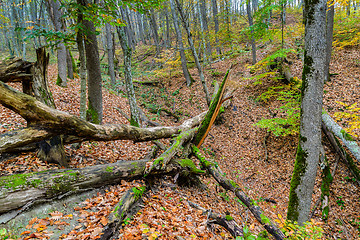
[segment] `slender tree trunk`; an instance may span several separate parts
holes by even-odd
[[[86,57],[86,64],[88,80],[88,107],[86,116],[88,120],[94,123],[101,124],[103,115],[102,92],[102,82],[98,44],[96,34],[96,29],[93,22],[87,20],[83,20],[84,30],[86,33],[85,47]],[[86,7],[88,2],[85,0],[78,0],[82,6]]]
[[[177,14],[175,8],[173,0],[170,0],[171,13],[172,13],[174,25],[175,30],[178,44],[181,61],[182,68],[184,76],[186,80],[187,86],[189,86],[191,85],[193,80],[188,70],[187,66],[187,62],[184,50],[184,46],[182,41],[182,35],[181,31],[179,27]]]
[[[160,53],[160,42],[158,34],[158,26],[157,28],[155,13],[153,9],[150,9],[149,15],[150,25],[153,35],[154,43],[155,41],[156,51],[156,55],[157,57]]]
[[[107,49],[108,61],[109,73],[111,81],[111,84],[114,86],[116,83],[114,67],[114,59],[113,44],[112,33],[111,29],[111,25],[108,23],[107,22],[105,26],[106,28],[106,33]]]
[[[67,64],[66,49],[65,45],[63,41],[60,41],[57,46],[58,74],[57,82],[56,82],[58,86],[66,87],[67,85]],[[60,5],[59,1],[51,0],[49,0],[44,2],[48,3],[47,4],[48,12],[49,14],[55,29],[55,31],[62,31],[63,29],[61,18]]]
[[[253,65],[256,64],[256,46],[255,42],[254,33],[253,29],[251,29],[251,39],[252,57],[252,63]],[[247,0],[247,2],[246,6],[248,19],[249,23],[249,27],[252,28],[253,24],[252,14],[251,11],[250,2],[251,1]]]
[[[67,71],[67,77],[70,79],[74,79],[74,69],[73,65],[72,56],[70,51],[70,47],[67,47],[66,50],[66,55]]]
[[[326,21],[326,27],[327,25],[326,32],[326,54],[325,73],[325,82],[329,81],[330,79],[330,74],[329,70],[330,66],[332,49],[333,36],[334,16],[334,3],[332,0],[330,3],[331,5],[329,9],[327,10]]]
[[[140,116],[138,106],[137,106],[135,94],[132,80],[131,65],[131,60],[132,50],[127,41],[127,38],[123,27],[118,27],[117,29],[121,45],[124,55],[124,71],[127,94],[129,102],[131,115],[131,119],[129,119],[131,125],[139,127],[140,125]]]
[[[85,49],[84,44],[83,33],[82,28],[78,30],[76,38],[77,46],[79,54],[79,59],[80,67],[79,65],[80,86],[80,108],[79,110],[80,114],[80,118],[84,120],[86,119],[86,102],[87,104],[86,97],[86,64]],[[78,13],[78,17],[77,21],[79,25],[83,25],[83,16],[81,11],[79,9]]]
[[[308,220],[310,211],[312,196],[320,154],[321,142],[321,126],[322,102],[324,79],[325,75],[324,72],[326,49],[326,0],[313,1],[305,0],[304,18],[305,26],[305,44],[304,63],[302,79],[302,94],[300,132],[299,141],[291,184],[288,209],[287,218],[292,221],[296,221],[301,224]]]
[[[210,62],[212,60],[211,58],[212,52],[211,43],[209,39],[209,33],[207,17],[206,9],[206,4],[205,0],[200,0],[200,3],[201,19],[204,31],[203,34],[205,35],[206,47],[206,54],[209,58]]]
[[[199,73],[201,82],[203,86],[203,88],[208,106],[210,106],[211,99],[209,94],[202,68],[199,61],[198,56],[196,52],[188,24],[185,19],[185,17],[180,4],[178,0],[175,0],[177,7],[182,23],[183,26],[186,31],[188,38],[188,42],[190,46],[196,65]],[[174,0],[170,0],[171,2]]]

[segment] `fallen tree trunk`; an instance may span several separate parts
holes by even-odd
[[[323,110],[322,117],[322,121],[329,130],[333,133],[340,139],[353,155],[356,160],[360,163],[360,148],[355,140],[339,125],[324,111]]]
[[[356,165],[352,158],[343,148],[341,144],[336,138],[332,132],[328,129],[324,122],[322,122],[322,130],[331,144],[335,151],[347,166],[359,185],[360,185],[360,171],[358,167]]]
[[[229,180],[225,178],[223,173],[219,167],[212,163],[206,160],[204,156],[202,155],[197,147],[193,146],[193,152],[195,156],[199,159],[203,167],[207,169],[207,170],[224,189],[231,191],[239,198],[241,202],[245,204],[259,223],[263,225],[263,226],[275,239],[279,240],[285,238],[285,236],[282,232],[270,219],[271,218],[266,217],[262,209],[258,206],[254,200],[250,198],[241,190],[240,186],[233,181]]]
[[[210,211],[212,210],[207,210],[197,204],[190,201],[188,201],[189,205],[194,208],[201,210],[203,214],[208,216],[208,218],[213,219],[207,223],[209,224],[213,224],[211,223],[217,224],[223,227],[228,231],[229,231],[231,235],[235,238],[239,237],[243,237],[243,231],[242,229],[230,215],[223,216],[220,214]]]
[[[21,136],[15,132],[11,134],[7,133],[0,135],[0,152],[10,152],[15,148],[19,148],[25,146],[35,139],[29,140],[29,138],[23,136],[36,135],[36,140],[40,141],[59,134],[63,134],[78,137],[72,139],[72,143],[79,141],[89,140],[104,141],[121,140],[146,141],[164,138],[169,138],[179,133],[183,130],[187,130],[200,124],[206,112],[205,112],[185,121],[182,125],[174,127],[162,127],[140,128],[123,124],[119,124],[99,125],[88,122],[68,113],[51,108],[32,97],[23,93],[17,91],[11,88],[4,83],[0,81],[0,103],[24,117],[27,121],[32,123],[30,129],[21,129]]]
[[[15,58],[4,62],[4,63],[0,64],[0,80],[4,82],[19,82],[30,81],[34,75],[31,73],[31,69],[33,65],[33,63],[25,61],[19,58]]]
[[[139,160],[137,161],[119,161],[115,163],[87,167],[79,169],[63,169],[23,174],[16,174],[8,176],[0,177],[0,213],[2,213],[17,209],[29,204],[37,203],[47,199],[60,198],[65,195],[74,194],[89,189],[112,184],[116,184],[123,180],[129,180],[143,177],[148,160]],[[176,173],[183,171],[189,172],[189,168],[181,167],[180,163],[173,161],[172,164],[168,164],[164,169],[156,171],[152,171],[151,175],[167,174]]]
[[[115,207],[113,212],[111,212],[109,218],[109,223],[104,229],[100,239],[103,240],[107,240],[114,236],[117,238],[116,234],[122,223],[130,210],[133,206],[142,196],[145,192],[146,190],[146,186],[143,186],[139,187],[134,187],[127,191],[121,198],[118,203]]]

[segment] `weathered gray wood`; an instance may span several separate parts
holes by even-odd
[[[30,130],[25,129],[21,130],[21,135],[26,136],[34,134],[39,142],[53,135],[62,134],[78,137],[72,142],[87,140],[99,140],[103,141],[120,140],[146,141],[164,138],[168,138],[180,133],[180,130],[189,129],[195,126],[199,125],[205,113],[199,115],[185,121],[182,125],[174,127],[164,127],[142,128],[121,124],[97,125],[83,120],[76,116],[52,108],[23,93],[17,91],[11,88],[4,83],[0,81],[0,103],[16,112],[28,121],[33,123]],[[7,152],[17,147],[21,147],[30,143],[28,137],[17,136],[15,132],[11,134],[7,133],[0,138],[0,152]]]
[[[353,155],[358,162],[360,163],[360,148],[355,140],[338,124],[331,118],[327,112],[323,111],[322,116],[322,120],[326,127],[340,139]]]
[[[74,194],[85,189],[94,188],[111,184],[116,184],[123,180],[128,180],[143,177],[147,161],[145,160],[140,160],[136,161],[119,161],[115,163],[87,167],[79,169],[63,169],[24,174],[17,174],[9,176],[0,177],[0,213],[2,213],[19,208],[31,202],[58,197],[65,195]],[[183,168],[177,164],[169,164],[165,169],[158,171],[153,171],[151,175],[175,173],[179,171]]]

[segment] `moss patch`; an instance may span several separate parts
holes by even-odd
[[[293,174],[291,181],[290,192],[288,208],[287,219],[293,221],[298,221],[299,214],[298,209],[299,203],[299,199],[297,195],[296,191],[301,182],[301,178],[304,174],[307,166],[306,160],[308,155],[308,153],[302,149],[301,145],[301,141],[302,142],[307,139],[305,138],[300,135],[295,164]]]
[[[196,174],[201,173],[205,173],[205,171],[198,169],[195,164],[191,159],[182,159],[177,162],[181,165],[179,166],[181,166],[185,168],[186,166],[190,171],[191,172]]]
[[[354,140],[351,136],[351,135],[346,132],[346,131],[342,129],[341,131],[340,131],[344,139],[348,141],[354,141]]]

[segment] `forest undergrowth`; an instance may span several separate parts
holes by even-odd
[[[296,131],[286,136],[270,132],[255,125],[262,119],[270,119],[283,114],[280,109],[284,102],[275,98],[269,98],[265,101],[258,98],[272,87],[284,87],[284,82],[265,77],[260,84],[253,84],[257,81],[250,67],[250,56],[246,53],[240,53],[224,60],[204,66],[208,84],[215,80],[220,81],[229,67],[233,65],[230,80],[235,91],[230,105],[221,116],[220,120],[212,128],[201,149],[208,158],[214,159],[228,177],[241,186],[245,191],[264,211],[266,215],[281,224],[286,216],[290,184],[298,139]],[[191,201],[205,208],[232,216],[241,226],[258,235],[263,230],[250,213],[232,194],[221,189],[213,179],[202,175],[200,186],[180,186],[174,183],[174,178],[166,177],[151,183],[151,189],[146,194],[138,212],[131,218],[126,218],[120,233],[120,239],[174,239],[178,236],[188,239],[230,239],[231,235],[219,226],[207,227],[207,218],[201,211],[191,208],[187,201]],[[205,111],[207,107],[197,71],[190,68],[190,72],[196,81],[189,89],[179,74],[169,66],[166,73],[158,72],[157,84],[151,85],[144,85],[135,82],[137,98],[141,107],[152,121],[165,125],[177,125],[186,119]],[[321,213],[317,207],[312,218],[313,225],[323,228],[323,239],[360,239],[360,196],[359,187],[352,177],[345,164],[336,157],[329,143],[324,139],[325,151],[332,170],[336,167],[330,190],[330,209],[329,218],[326,222],[321,219]],[[106,189],[92,198],[87,200],[72,212],[64,213],[55,211],[46,216],[32,219],[19,237],[51,237],[54,228],[64,229],[69,219],[79,216],[84,220],[67,232],[60,236],[60,239],[71,239],[75,236],[92,238],[106,226],[109,213],[125,190],[138,185],[139,181],[135,181]],[[346,107],[341,102],[349,106],[360,101],[360,89],[359,48],[346,46],[335,51],[329,72],[336,73],[325,85],[324,98],[324,107],[330,115],[345,111]],[[75,168],[124,160],[129,161],[143,158],[151,148],[152,143],[134,143],[130,141],[115,141],[111,142],[84,142],[78,150],[65,146],[71,167]],[[78,115],[80,85],[78,79],[70,80],[68,88],[61,88],[55,84],[57,71],[55,64],[49,66],[49,83],[58,109]],[[129,107],[121,84],[113,88],[108,85],[105,78],[103,91],[104,111],[104,123],[128,123],[118,108],[129,115]],[[1,176],[17,173],[25,173],[59,168],[58,165],[41,162],[35,153],[28,153],[0,162]],[[22,118],[0,105],[0,133],[26,125]],[[294,56],[290,67],[292,74],[300,80],[302,68],[301,57]],[[312,209],[320,197],[320,170],[318,174],[314,191]],[[269,45],[258,50],[258,58],[262,59],[273,50]],[[134,73],[136,80],[141,81],[152,79],[144,75]],[[350,127],[346,118],[337,117],[343,127]],[[151,64],[153,59],[148,56],[146,64]],[[359,136],[359,130],[354,128],[354,134]],[[12,84],[13,87],[20,89],[20,85]],[[360,143],[359,137],[353,137]]]

